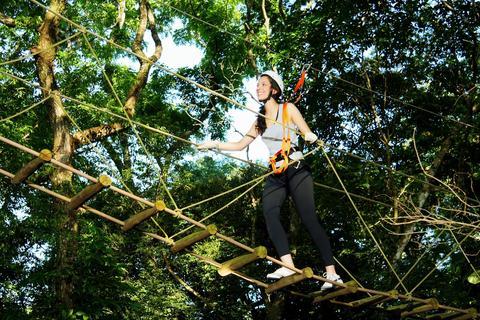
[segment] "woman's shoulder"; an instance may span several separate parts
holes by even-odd
[[[299,111],[295,104],[290,102],[288,102],[287,105],[287,110],[290,112],[299,112]]]

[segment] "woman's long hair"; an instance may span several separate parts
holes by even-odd
[[[270,89],[274,89],[278,92],[274,94],[270,93],[267,99],[260,101],[263,103],[260,108],[259,111],[260,114],[257,117],[257,123],[256,128],[259,135],[263,135],[267,127],[266,125],[265,112],[265,104],[270,98],[271,97],[278,103],[282,94],[281,90],[276,81],[274,81],[271,77],[267,75],[263,75],[263,77],[267,77],[270,83],[272,88]]]

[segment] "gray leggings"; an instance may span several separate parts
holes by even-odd
[[[313,179],[308,167],[302,164],[297,168],[295,166],[289,166],[285,172],[277,175],[270,175],[267,179],[263,194],[263,211],[266,223],[268,233],[280,257],[290,253],[287,235],[280,221],[280,217],[281,207],[287,196],[291,196],[303,223],[306,227],[312,238],[315,244],[320,251],[321,257],[325,266],[333,265],[334,263],[332,252],[329,239],[325,231],[320,224],[315,209],[313,190]]]

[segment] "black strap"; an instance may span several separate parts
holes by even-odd
[[[277,162],[284,160],[283,157],[280,152],[278,152],[277,157],[275,159],[276,163]],[[288,156],[293,153],[297,151],[299,151],[295,148],[297,147],[291,147],[287,155]]]

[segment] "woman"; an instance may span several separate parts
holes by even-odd
[[[280,221],[280,215],[281,207],[287,196],[291,195],[303,223],[307,228],[320,252],[326,271],[324,277],[333,281],[342,282],[341,278],[336,274],[330,243],[326,233],[319,223],[315,210],[313,190],[313,179],[308,167],[302,163],[303,156],[301,152],[297,150],[298,136],[294,130],[290,129],[291,148],[288,156],[291,161],[299,161],[287,167],[285,171],[268,176],[262,198],[263,204],[263,211],[269,235],[283,263],[293,269],[294,265],[289,249],[287,235]],[[284,106],[278,103],[284,89],[283,81],[275,71],[267,71],[261,74],[257,84],[257,93],[259,101],[263,103],[260,114],[247,133],[239,142],[232,142],[208,141],[198,146],[199,149],[208,149],[215,148],[220,150],[237,151],[244,149],[259,135],[268,148],[273,159],[273,168],[281,167],[285,158],[275,156],[282,147],[282,140],[285,136],[282,124],[283,114],[286,110],[288,122],[286,126],[291,128],[292,124],[299,129],[307,142],[312,143],[316,141],[317,137],[310,129],[297,108],[291,102]],[[286,267],[281,267],[266,277],[270,279],[279,279],[294,274],[294,271]],[[334,286],[326,281],[322,286],[322,290],[330,289]]]

